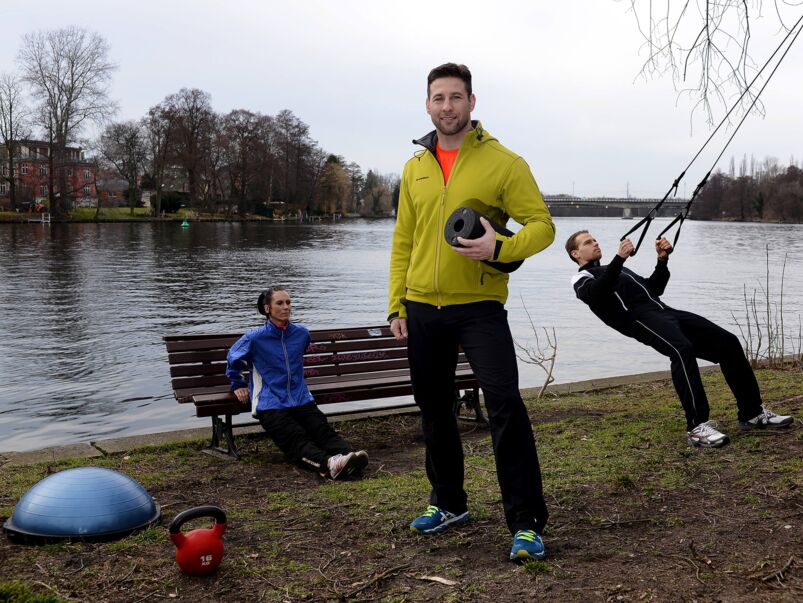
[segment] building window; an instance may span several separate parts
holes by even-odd
[[[39,172],[40,176],[47,176],[47,174],[48,170],[46,165],[41,165],[40,168]]]
[[[84,180],[89,180],[90,178],[90,170],[86,169],[84,169],[83,172],[83,176]]]
[[[3,196],[7,194],[7,183],[5,182],[0,182],[0,196]]]
[[[47,194],[48,186],[45,184],[43,184],[39,186],[40,196],[47,196]]]
[[[8,175],[8,169],[7,165],[2,165],[4,166],[0,167],[0,171],[4,177]]]
[[[67,176],[71,178],[73,175],[73,169],[71,168],[69,168],[67,172]]]
[[[91,186],[89,185],[85,185],[83,188],[84,196],[90,196],[91,192]]]
[[[27,164],[22,164],[21,167],[21,173],[23,174],[27,174],[28,172],[28,168]]]

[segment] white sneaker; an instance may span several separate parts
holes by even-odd
[[[756,429],[760,429],[768,427],[776,428],[790,426],[793,422],[793,417],[778,415],[764,408],[761,414],[747,421],[739,421],[739,428],[745,430]]]
[[[329,471],[329,476],[334,480],[344,471],[351,460],[354,456],[354,453],[348,453],[347,455],[339,454],[334,455],[328,459],[327,464]]]
[[[714,448],[724,446],[728,441],[728,437],[716,429],[716,424],[712,421],[708,421],[698,425],[688,433],[688,443],[693,446],[714,447]]]
[[[334,480],[341,476],[346,477],[357,473],[366,467],[368,463],[368,455],[366,451],[362,450],[357,452],[351,452],[347,454],[336,454],[328,459],[327,464],[329,471],[329,476]]]

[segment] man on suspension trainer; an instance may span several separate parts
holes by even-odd
[[[632,242],[626,238],[620,242],[617,253],[608,265],[600,265],[602,253],[597,240],[585,229],[571,235],[564,246],[571,259],[581,267],[571,281],[576,294],[605,323],[626,336],[634,338],[670,358],[673,383],[685,411],[689,444],[693,446],[720,447],[727,443],[728,437],[717,430],[714,422],[709,420],[709,407],[696,359],[700,358],[720,364],[723,375],[736,399],[740,429],[776,428],[791,425],[793,420],[792,416],[779,416],[764,408],[755,376],[736,336],[701,316],[669,307],[660,300],[669,279],[668,260],[673,246],[663,237],[656,241],[657,263],[652,275],[646,279],[624,267],[624,261],[635,251]]]

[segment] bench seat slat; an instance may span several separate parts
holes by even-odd
[[[325,382],[309,383],[310,390],[317,403],[322,404],[331,401],[332,394],[341,394],[361,391],[378,394],[382,394],[384,389],[409,384],[409,370],[381,377],[360,378],[356,377],[349,381],[337,380]],[[181,390],[182,397],[188,399],[198,405],[202,405],[213,401],[236,400],[228,387],[221,386],[213,391],[209,388]],[[477,382],[469,367],[456,371],[455,382],[461,389]]]
[[[412,394],[412,387],[410,383],[400,383],[393,385],[346,391],[317,394],[316,399],[319,404],[323,404],[360,401],[393,397],[407,396]],[[250,406],[240,403],[228,392],[215,395],[196,396],[196,417],[208,417],[218,415],[250,412]],[[462,389],[476,387],[476,381],[473,377],[462,380],[457,380],[455,385]]]

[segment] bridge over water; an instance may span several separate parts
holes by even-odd
[[[644,216],[661,200],[657,198],[611,197],[579,197],[567,195],[544,195],[544,199],[553,216],[608,216],[628,218]],[[669,197],[658,212],[658,216],[674,216],[685,207],[688,200]]]

